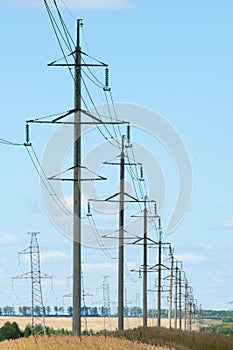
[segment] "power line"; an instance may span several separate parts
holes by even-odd
[[[97,227],[93,217],[92,214],[88,214],[87,217],[91,228],[96,238],[98,244],[101,249],[106,256],[110,259],[117,259],[117,257],[113,257],[112,255],[105,246],[102,240],[100,235],[99,235]]]
[[[24,146],[24,143],[18,143],[14,142],[4,139],[0,138],[0,144],[6,145],[9,146]]]
[[[55,203],[64,214],[67,215],[71,216],[72,214],[63,203],[56,193],[53,187],[48,180],[44,171],[40,164],[39,160],[33,148],[32,149],[35,159],[33,159],[33,157],[29,150],[29,147],[26,147],[27,152],[34,167],[39,177],[45,188],[49,194],[52,199],[53,199]],[[37,165],[36,162],[38,163],[40,170],[39,170]],[[41,169],[41,173],[40,171]]]

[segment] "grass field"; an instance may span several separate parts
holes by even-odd
[[[45,320],[47,326],[51,327],[55,329],[59,329],[63,328],[65,329],[72,330],[72,317],[47,317]],[[88,317],[87,320],[87,326],[88,330],[93,330],[94,332],[102,330],[105,328],[110,330],[109,320],[107,318],[104,328],[104,318],[100,317]],[[19,326],[23,331],[27,324],[31,324],[31,317],[16,317],[0,316],[0,327],[4,326],[4,323],[8,321],[12,323],[13,322],[17,322]],[[125,329],[138,327],[142,326],[142,318],[125,318]],[[117,330],[117,325],[118,319],[115,317],[111,317],[111,330]],[[156,326],[157,319],[148,319],[148,326]],[[168,327],[168,319],[162,319],[162,327]],[[85,330],[85,323],[83,318],[82,323],[82,329]],[[41,319],[38,319],[37,323],[41,323]]]
[[[15,340],[1,342],[1,350],[64,350],[133,350],[171,350],[171,348],[158,347],[150,345],[142,344],[134,342],[124,339],[120,339],[109,337],[95,337],[97,336],[74,338],[75,337],[55,336],[48,337],[46,336],[39,336],[37,337],[23,338]]]

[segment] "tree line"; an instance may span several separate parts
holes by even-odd
[[[0,308],[0,316],[23,316],[27,317],[32,315],[31,308],[30,306],[19,306],[17,309],[13,306],[5,306]],[[103,306],[97,307],[91,306],[93,307],[86,306],[81,307],[81,315],[84,317],[105,317],[109,316],[109,309]],[[44,309],[44,316],[73,316],[73,310],[72,306],[65,307],[63,306],[45,306]],[[228,320],[233,318],[233,310],[202,310],[202,318],[215,319],[224,319]],[[124,313],[125,317],[142,317],[142,308],[135,306],[124,308]],[[148,309],[148,318],[157,318],[157,309]],[[34,310],[35,316],[42,316],[42,310],[39,306],[35,306]],[[161,315],[164,319],[168,317],[168,313],[167,309],[161,309]],[[111,313],[111,316],[117,316],[117,313]]]
[[[30,317],[32,314],[32,310],[30,306],[19,306],[17,309],[13,306],[5,306],[0,308],[0,316],[19,316]],[[81,308],[81,315],[84,317],[106,317],[110,315],[109,309],[103,306],[97,307],[91,307],[85,306]],[[50,316],[73,316],[73,310],[72,306],[67,307],[59,306],[45,306],[44,309],[44,315],[49,317]],[[124,308],[124,313],[125,317],[142,317],[142,308],[137,306],[128,307]],[[157,317],[157,309],[148,309],[148,317],[151,318]],[[41,307],[35,305],[34,311],[35,316],[42,316],[43,313]],[[168,313],[166,309],[162,309],[161,312],[162,317],[167,317]],[[117,317],[117,313],[111,313],[111,316]]]

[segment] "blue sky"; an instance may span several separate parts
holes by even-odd
[[[76,18],[84,18],[84,29],[83,50],[90,50],[91,55],[109,64],[111,85],[115,101],[137,104],[158,112],[170,122],[181,137],[189,153],[193,171],[193,191],[190,206],[184,219],[176,231],[164,238],[172,243],[177,257],[183,260],[188,279],[194,290],[195,296],[204,308],[229,308],[228,302],[233,299],[232,264],[233,225],[232,198],[232,132],[233,128],[232,113],[233,72],[232,65],[232,20],[233,6],[231,1],[133,1],[81,1],[63,0],[73,16],[64,8],[62,12],[70,31],[75,34]],[[68,110],[73,104],[73,86],[71,78],[64,68],[47,68],[48,63],[61,56],[42,0],[26,1],[21,2],[10,0],[1,2],[0,9],[1,59],[1,129],[0,138],[24,143],[24,123],[26,119]],[[2,282],[0,292],[2,303],[17,304],[17,299],[27,304],[30,296],[28,286],[18,281],[11,290],[11,277],[28,269],[25,260],[18,266],[17,253],[29,245],[28,231],[39,231],[43,270],[54,277],[54,289],[61,305],[63,295],[71,291],[66,278],[71,275],[71,242],[59,232],[49,219],[43,206],[40,191],[39,180],[24,148],[7,146],[0,144],[1,173],[0,274]],[[83,257],[86,292],[96,294],[96,288],[102,284],[103,275],[111,275],[110,280],[112,299],[116,299],[116,261],[107,259],[101,250],[85,248]],[[158,142],[155,146],[166,178],[167,194],[163,220],[167,220],[174,204],[177,183],[172,162],[167,156]],[[53,127],[33,126],[31,130],[31,139],[38,156],[42,157],[43,151],[53,132]],[[141,281],[134,275],[126,278],[128,297],[134,301],[136,292],[141,293]],[[138,263],[139,250],[132,251],[127,247],[127,258],[129,269]],[[48,283],[45,293],[45,303],[57,304],[57,300],[51,291]],[[94,92],[96,103],[103,103],[98,94]],[[154,263],[152,252],[150,264]],[[150,286],[154,284],[152,276]]]

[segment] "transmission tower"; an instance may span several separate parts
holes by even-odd
[[[37,238],[38,232],[29,232],[30,236],[31,234],[30,246],[19,253],[19,255],[24,254],[30,254],[30,260],[31,268],[30,272],[14,277],[12,279],[31,279],[31,294],[32,302],[31,306],[32,322],[32,334],[42,333],[46,334],[45,321],[45,316],[43,303],[41,281],[42,278],[47,278],[51,279],[52,277],[48,275],[41,272],[40,265],[40,253],[39,246]],[[38,331],[36,330],[38,326],[35,322],[36,319],[41,319],[42,325],[42,331],[39,327]],[[41,317],[37,317],[36,307],[39,311]]]
[[[108,276],[104,276],[103,283],[103,294],[104,318],[104,330],[107,330],[107,326],[111,332],[111,313],[110,296],[110,290],[109,285]],[[107,319],[108,321],[108,327],[107,324]]]

